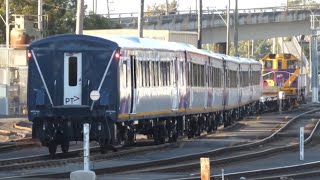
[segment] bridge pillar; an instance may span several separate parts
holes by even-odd
[[[226,50],[227,46],[226,48],[226,42],[221,42],[219,43],[215,43],[213,49],[214,47],[214,51],[215,53],[226,54]]]

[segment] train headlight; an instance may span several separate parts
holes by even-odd
[[[266,98],[264,97],[260,97],[260,102],[265,102]]]

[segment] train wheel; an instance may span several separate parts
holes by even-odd
[[[135,143],[135,132],[133,130],[129,130],[128,133],[128,134],[127,144],[131,144],[130,145]]]
[[[106,153],[106,148],[107,150],[106,146],[105,139],[99,139],[99,145],[100,153],[102,153],[102,154]]]
[[[51,156],[54,156],[56,153],[57,147],[56,143],[52,142],[48,144],[48,149]]]
[[[155,144],[164,144],[165,142],[166,134],[166,130],[164,120],[159,120],[161,121],[158,121],[156,126],[154,128],[154,140]]]
[[[169,142],[175,142],[177,141],[178,133],[177,127],[176,122],[177,124],[176,120],[170,120],[172,121],[167,121],[166,125],[167,125],[166,127],[168,131],[168,134]]]
[[[69,150],[69,141],[65,141],[67,142],[63,142],[61,145],[61,149],[63,153],[67,153]]]
[[[208,129],[207,127],[207,133],[211,133],[215,128],[215,116],[213,115],[208,115],[207,118],[207,125]]]

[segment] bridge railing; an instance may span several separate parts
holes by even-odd
[[[286,6],[268,7],[260,8],[242,9],[238,9],[238,14],[245,13],[254,13],[273,12],[291,11],[298,10],[308,10],[308,9],[312,10],[316,9],[320,9],[320,5],[316,4],[318,5],[298,6]],[[198,10],[194,10],[188,9],[190,10],[185,10],[173,11],[169,12],[169,14],[165,11],[144,12],[145,16],[145,18],[155,16],[164,16],[185,15],[187,14],[192,15],[196,15],[198,12]],[[138,12],[130,12],[128,13],[120,13],[100,14],[101,15],[106,17],[110,17],[111,19],[132,18],[137,18],[139,14]],[[227,9],[218,9],[214,7],[207,7],[203,8],[203,14],[225,14],[227,13]],[[231,9],[231,13],[235,12],[233,11],[235,10]]]
[[[310,22],[311,20],[311,27],[309,27],[313,30],[316,30],[314,29],[319,30],[320,30],[320,15],[313,15],[315,14],[311,15]]]

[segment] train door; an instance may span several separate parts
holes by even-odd
[[[176,110],[178,109],[178,105],[179,89],[178,85],[179,79],[178,81],[179,69],[180,69],[179,66],[179,62],[177,58],[175,58],[173,62],[173,81],[172,98],[172,110]]]
[[[189,82],[189,108],[192,108],[193,102],[193,78],[194,80],[193,73],[193,63],[191,62],[191,58],[190,61],[188,63],[188,76],[189,80],[188,78]]]
[[[226,103],[228,103],[228,99],[229,93],[228,94],[229,84],[229,79],[227,65],[225,60],[223,58],[223,78],[224,76],[223,82],[224,86],[223,84],[223,102],[224,110],[225,108],[228,104]]]
[[[131,75],[131,100],[130,105],[132,105],[128,108],[130,108],[130,114],[135,114],[136,112],[136,106],[137,90],[137,79],[136,75],[137,67],[136,62],[137,64],[136,60],[137,61],[135,56],[130,56],[131,60],[130,59],[131,65],[130,63]]]
[[[208,66],[209,67],[208,65],[210,61],[209,57],[208,60],[205,64],[204,67],[204,79],[205,83],[204,81],[205,91],[205,98],[204,107],[207,108],[208,106],[208,102],[209,90],[208,86],[209,80],[208,75],[209,77],[208,68],[209,70]]]
[[[82,103],[82,54],[80,53],[64,53],[64,100],[64,105],[81,105]]]
[[[243,72],[241,66],[240,68],[240,64],[239,63],[237,74],[237,83],[238,81],[237,85],[238,93],[239,96],[238,105],[240,105],[242,98],[242,91],[245,86],[243,86],[245,81],[246,81],[243,76],[244,76],[244,73],[246,72]]]
[[[253,79],[252,68],[250,64],[249,69],[249,80],[250,94],[250,98],[249,96],[250,100],[252,100],[253,94]]]

